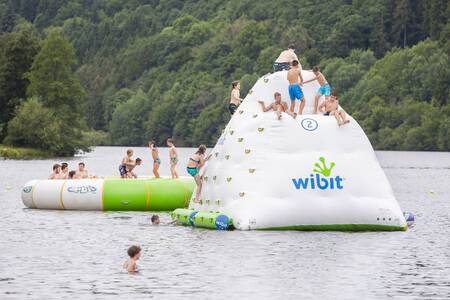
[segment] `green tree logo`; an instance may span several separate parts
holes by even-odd
[[[321,164],[317,163],[314,164],[314,167],[313,172],[316,172],[321,174],[326,177],[328,177],[331,173],[332,168],[336,165],[335,164],[334,162],[331,162],[329,167],[326,166],[325,159],[324,157],[320,157],[319,160]]]

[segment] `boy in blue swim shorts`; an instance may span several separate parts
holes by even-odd
[[[313,113],[316,114],[318,109],[318,105],[319,99],[323,96],[324,96],[326,101],[330,99],[329,98],[331,94],[331,88],[324,76],[320,71],[320,70],[319,66],[314,66],[312,70],[315,76],[311,79],[304,82],[305,84],[313,81],[317,80],[320,85],[320,87],[317,92],[315,98],[314,109]]]
[[[301,115],[305,106],[304,95],[300,85],[302,85],[303,79],[301,73],[301,69],[297,60],[293,60],[291,69],[287,72],[287,78],[289,82],[289,86],[288,90],[291,101],[290,111],[294,114],[295,103],[298,99],[300,102],[298,114]]]

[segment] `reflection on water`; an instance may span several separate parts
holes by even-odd
[[[198,299],[224,298],[261,299],[385,299],[391,297],[409,299],[447,299],[450,295],[450,201],[448,191],[450,175],[450,153],[377,152],[378,157],[393,186],[394,191],[403,209],[416,214],[416,225],[408,232],[378,233],[301,232],[222,232],[165,225],[151,226],[149,220],[151,213],[134,212],[118,213],[31,210],[24,208],[20,200],[20,189],[25,182],[31,179],[47,177],[51,170],[52,160],[28,161],[0,161],[0,295],[0,299],[37,298],[41,299],[82,298],[152,298],[159,299],[188,297]],[[89,170],[99,175],[118,175],[117,167],[126,148],[102,147],[84,157],[78,157],[68,161],[74,168],[79,160],[85,161]],[[128,245],[141,244],[143,250],[139,265],[141,272],[136,276],[130,276],[121,270]],[[138,174],[147,175],[151,174],[150,153],[144,148],[136,148],[137,155],[144,159],[144,165],[137,170]],[[194,149],[180,149],[180,173],[185,173],[183,164]],[[160,149],[163,161],[162,174],[169,175],[167,149]],[[171,220],[167,214],[161,214],[161,222],[166,224]]]

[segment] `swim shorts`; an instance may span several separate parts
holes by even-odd
[[[190,174],[193,178],[194,177],[197,175],[198,171],[198,169],[196,168],[187,167],[187,171],[189,175]]]
[[[121,164],[119,167],[120,176],[123,177],[127,174],[127,171],[125,165]]]
[[[178,163],[178,159],[175,155],[175,157],[171,157],[170,160],[170,164],[172,165],[176,165]]]
[[[329,84],[328,83],[320,87],[317,93],[324,96],[330,96],[331,94],[331,88]]]
[[[237,109],[238,107],[236,104],[232,103],[230,103],[228,108],[231,115],[233,115]]]
[[[304,97],[303,92],[299,84],[290,84],[289,87],[289,94],[291,101],[300,100]]]
[[[273,68],[274,72],[282,71],[285,70],[289,70],[290,68],[290,64],[287,62],[283,63],[279,63],[275,62],[273,65]]]
[[[330,112],[326,112],[325,111],[324,116],[329,116],[330,114]]]
[[[154,161],[154,163],[161,164],[161,162],[160,158],[156,158]]]

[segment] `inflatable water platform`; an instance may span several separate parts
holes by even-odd
[[[190,202],[189,210],[176,210],[173,217],[181,224],[188,224],[186,215],[192,216],[189,225],[212,228],[216,222],[215,216],[203,216],[209,213],[226,216],[234,228],[242,230],[322,230],[345,231],[401,231],[407,228],[406,220],[395,198],[389,182],[378,162],[370,142],[357,122],[349,115],[350,123],[339,127],[334,117],[320,114],[312,114],[314,97],[320,87],[316,81],[302,86],[306,100],[305,113],[294,118],[284,112],[280,121],[274,112],[263,112],[258,101],[264,101],[266,106],[273,102],[275,92],[281,93],[282,100],[290,104],[286,70],[264,76],[257,81],[227,125],[201,172],[203,182],[200,203]],[[315,75],[309,71],[303,71],[303,77],[306,81]],[[201,224],[206,220],[211,225],[205,226]],[[223,217],[218,223],[221,227]]]
[[[171,211],[175,209],[187,207],[195,184],[191,177],[181,177],[177,179],[164,178],[158,179],[148,178],[138,179],[123,179],[117,178],[95,179],[65,180],[34,180],[27,183],[22,190],[22,201],[27,208],[50,209],[75,210],[110,211]]]

